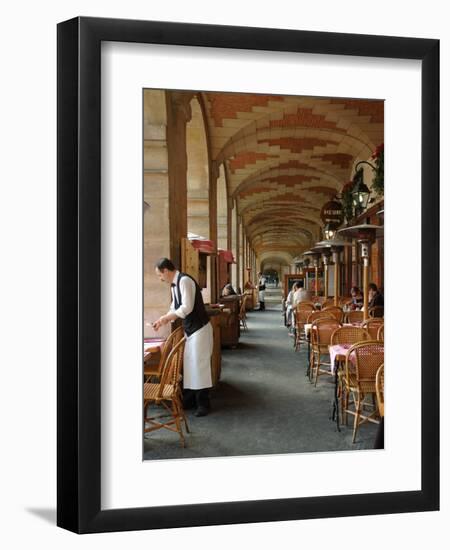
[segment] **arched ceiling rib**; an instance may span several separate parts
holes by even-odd
[[[203,92],[211,142],[211,153],[215,162],[226,166],[228,193],[236,201],[238,213],[242,218],[246,234],[259,258],[264,258],[266,253],[283,255],[283,262],[299,254],[320,238],[320,211],[323,204],[334,196],[350,178],[355,161],[369,158],[376,146],[384,141],[384,104],[382,100],[367,100],[269,95]]]

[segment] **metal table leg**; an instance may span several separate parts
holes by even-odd
[[[339,376],[338,378],[339,361],[335,358],[335,379],[334,398],[333,402],[331,420],[336,422],[337,429],[340,433],[339,411],[338,394],[338,384]]]
[[[306,336],[308,345],[307,350],[308,348],[307,355],[307,368],[306,375],[309,379],[310,375],[310,371],[311,361],[310,356],[311,352],[310,345],[310,333]]]

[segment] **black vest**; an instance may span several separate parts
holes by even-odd
[[[174,289],[174,303],[175,309],[178,309],[182,303],[180,284],[181,277],[188,277],[195,282],[195,296],[193,311],[185,317],[182,321],[184,332],[188,337],[206,325],[210,320],[205,308],[200,288],[196,281],[190,276],[184,273],[180,273],[176,286]]]

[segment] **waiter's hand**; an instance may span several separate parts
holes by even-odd
[[[156,331],[158,331],[160,327],[166,325],[169,321],[166,316],[162,316],[156,321],[152,324],[152,328]]]

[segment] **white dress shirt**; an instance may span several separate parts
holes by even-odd
[[[181,296],[181,305],[175,310],[175,295],[178,299],[177,285],[178,287],[178,281],[180,277],[180,272],[176,271],[173,283],[177,286],[171,287],[172,301],[170,308],[170,312],[174,313],[179,317],[183,319],[192,312],[194,307],[196,288],[194,281],[189,277],[182,277],[179,285]]]

